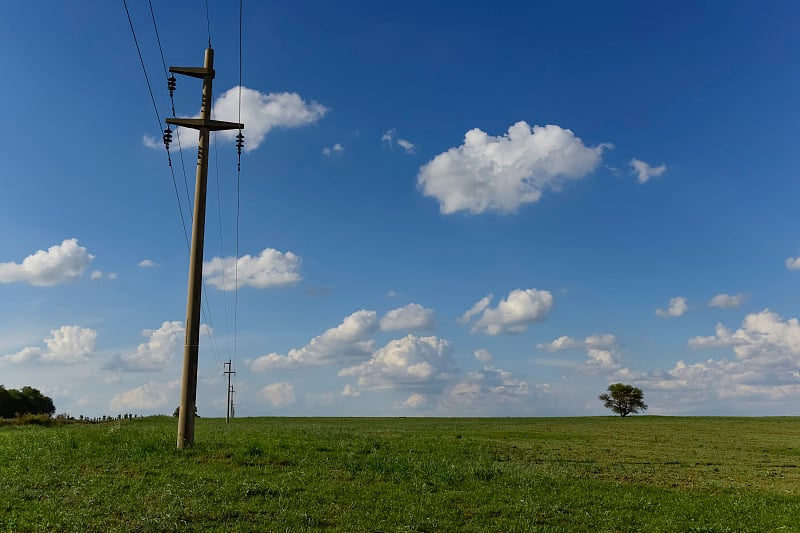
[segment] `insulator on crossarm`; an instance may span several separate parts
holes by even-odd
[[[169,149],[169,146],[172,140],[172,131],[169,127],[164,130],[163,139],[163,141],[167,149]]]
[[[241,131],[237,134],[236,139],[237,154],[241,155],[241,152],[244,145],[244,136],[241,132]]]
[[[174,92],[176,89],[176,79],[173,75],[168,78],[168,89],[170,93],[170,97],[172,97]]]

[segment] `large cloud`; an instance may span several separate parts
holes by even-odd
[[[76,238],[64,240],[60,245],[51,246],[47,251],[40,250],[25,258],[20,264],[12,262],[0,263],[0,283],[7,283],[22,282],[37,286],[52,286],[80,278],[92,262],[94,256],[87,253],[86,248],[79,246]]]
[[[301,263],[301,258],[289,251],[284,253],[268,247],[257,257],[246,255],[237,259],[233,257],[223,258],[216,257],[203,264],[203,273],[207,283],[219,289],[229,291],[248,286],[258,288],[265,288],[293,284],[303,279],[298,271]]]
[[[262,93],[253,89],[241,87],[241,120],[244,125],[245,144],[244,149],[246,153],[260,147],[266,134],[274,128],[292,128],[314,123],[323,117],[328,110],[325,106],[314,101],[308,102],[304,100],[296,93],[283,92],[279,93]],[[239,87],[235,86],[219,96],[214,104],[212,111],[212,119],[238,123],[239,111]],[[179,127],[173,135],[173,146],[177,147],[180,140],[180,146],[184,149],[197,147],[199,136],[197,130],[190,130]],[[161,142],[145,135],[144,141],[147,146],[163,149]],[[234,130],[216,132],[232,143],[238,131]]]
[[[261,392],[261,396],[274,407],[279,408],[288,406],[296,403],[295,389],[289,382],[278,382],[264,387]]]
[[[86,361],[94,353],[96,340],[97,332],[89,328],[66,325],[50,332],[52,336],[43,340],[48,348],[36,347],[27,347],[16,353],[0,357],[0,361],[11,363],[73,364]]]
[[[251,361],[246,361],[251,371],[263,371],[276,368],[292,368],[306,366],[318,366],[369,357],[374,349],[374,341],[367,339],[378,327],[376,311],[360,310],[346,317],[339,326],[329,329],[322,334],[313,338],[305,347],[290,350],[286,355],[272,353],[261,356]]]
[[[691,364],[680,360],[671,371],[651,375],[646,381],[647,386],[655,390],[666,392],[690,392],[685,401],[717,400],[800,400],[800,323],[797,318],[784,320],[776,313],[766,309],[760,312],[746,315],[739,330],[733,331],[719,324],[716,329],[716,336],[690,338],[689,345],[694,348],[711,348],[730,347],[735,355],[733,359],[709,359]]]
[[[472,326],[471,331],[494,335],[506,333],[519,333],[525,331],[530,323],[546,320],[555,303],[550,291],[535,289],[517,289],[510,292],[507,297],[499,302],[496,308],[489,307],[491,297],[484,297],[460,318],[462,322],[476,316],[482,311],[482,315]]]
[[[453,350],[449,341],[432,336],[420,337],[409,335],[401,339],[392,340],[374,353],[369,360],[360,364],[341,370],[339,376],[357,376],[357,383],[360,387],[375,389],[440,389],[444,382],[450,379],[454,366],[452,356]]]
[[[741,293],[733,295],[722,293],[714,296],[710,301],[708,305],[711,307],[717,307],[726,309],[737,308],[745,301],[745,295]]]
[[[419,304],[411,303],[406,306],[389,311],[380,321],[380,326],[383,331],[408,330],[429,330],[434,328],[435,322],[435,314],[433,310],[426,308]]]
[[[558,191],[567,180],[582,178],[594,170],[601,160],[603,148],[610,146],[602,144],[595,147],[588,147],[568,129],[553,125],[531,127],[523,120],[510,127],[505,135],[492,136],[477,128],[467,131],[463,144],[438,155],[419,170],[418,185],[423,194],[438,199],[443,215],[465,210],[475,214],[491,211],[502,213],[513,213],[523,204],[538,202],[544,190]]]

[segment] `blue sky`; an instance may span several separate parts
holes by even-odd
[[[230,136],[216,135],[211,156],[205,255],[205,334],[201,337],[198,407],[203,416],[224,416],[225,388],[222,362],[234,359],[237,415],[514,416],[599,415],[605,411],[596,396],[618,380],[642,387],[652,414],[794,415],[800,395],[800,246],[796,211],[800,189],[795,162],[800,92],[798,6],[791,2],[653,3],[514,2],[494,6],[447,2],[407,2],[398,7],[374,2],[244,2],[242,118],[246,140],[240,183],[239,255],[236,259],[236,153]],[[77,415],[170,413],[178,403],[189,253],[160,131],[121,1],[0,5],[0,57],[5,68],[2,191],[0,206],[0,382],[7,387],[35,386],[53,398],[59,411]],[[201,66],[209,32],[216,53],[215,118],[237,121],[239,98],[238,5],[211,0],[208,21],[203,6],[152,1],[167,66]],[[128,3],[161,119],[172,115],[148,2],[132,0]],[[183,213],[190,228],[188,198],[193,196],[196,134],[188,133],[171,151]],[[201,82],[179,76],[175,104],[178,117],[198,114]]]

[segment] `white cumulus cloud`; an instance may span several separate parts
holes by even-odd
[[[785,263],[788,270],[800,270],[800,257],[791,257],[787,258]]]
[[[612,334],[594,334],[581,340],[568,336],[562,336],[548,343],[541,343],[537,345],[537,349],[553,352],[558,352],[585,348],[587,355],[586,361],[575,368],[590,373],[605,373],[618,371],[621,367],[619,362],[617,338]]]
[[[523,120],[510,127],[505,135],[492,136],[477,128],[467,131],[463,144],[440,154],[421,168],[418,175],[418,185],[424,195],[438,199],[442,215],[463,211],[478,214],[488,211],[503,213],[515,213],[521,205],[538,202],[544,191],[557,191],[569,180],[582,178],[595,170],[602,158],[603,149],[611,146],[606,144],[588,148],[571,130],[552,125],[531,127]]]
[[[655,167],[650,166],[649,164],[643,161],[633,158],[629,163],[632,168],[632,170],[637,176],[638,182],[642,184],[646,183],[650,178],[662,175],[667,169],[665,164]]]
[[[314,101],[307,102],[296,93],[285,92],[277,93],[265,93],[245,87],[241,87],[241,121],[245,127],[243,131],[245,138],[244,152],[249,152],[259,147],[267,133],[275,128],[294,128],[317,122],[329,111],[325,106]],[[214,103],[212,110],[212,119],[238,123],[239,111],[239,87],[235,86],[221,94]],[[178,127],[173,134],[173,147],[178,148],[178,140],[182,149],[197,148],[199,135],[197,131]],[[217,132],[223,139],[233,143],[238,130],[228,130]],[[149,147],[163,149],[161,141],[145,135],[144,144]]]
[[[444,382],[450,379],[454,364],[452,357],[453,350],[449,341],[432,336],[426,337],[417,337],[412,334],[400,339],[392,340],[374,353],[369,360],[357,365],[343,369],[339,372],[340,376],[357,376],[357,384],[362,387],[373,389],[425,389],[440,388]]]
[[[541,343],[537,344],[537,349],[544,350],[551,352],[555,352],[574,349],[583,347],[584,345],[581,341],[569,336],[562,336],[548,343]]]
[[[389,311],[380,321],[380,328],[384,331],[407,330],[429,330],[434,328],[435,322],[435,314],[433,310],[426,308],[419,304],[411,303],[406,306]]]
[[[483,307],[482,315],[472,326],[471,331],[484,333],[490,335],[521,333],[532,323],[545,320],[553,308],[554,302],[552,294],[548,290],[530,289],[523,290],[517,289],[510,292],[507,297],[499,302],[496,308],[488,307],[488,303],[475,306],[462,317],[478,315],[472,311]]]
[[[688,304],[685,297],[680,296],[678,297],[674,297],[670,299],[667,309],[656,309],[655,314],[662,318],[668,318],[679,317],[686,313],[688,309]]]
[[[716,294],[710,301],[708,305],[711,307],[716,307],[728,309],[733,308],[738,308],[744,301],[745,295],[741,293],[736,295],[723,294]]]
[[[70,325],[66,325],[51,331],[51,337],[44,339],[46,348],[35,346],[24,348],[17,353],[1,356],[0,362],[15,363],[64,364],[74,364],[86,361],[95,351],[97,332],[93,329]]]
[[[20,263],[8,262],[0,263],[0,283],[8,283],[21,282],[36,286],[53,286],[80,278],[92,262],[95,256],[88,254],[85,247],[79,246],[77,238],[65,239],[60,245],[51,246],[47,251],[39,250],[28,256]]]
[[[284,253],[268,247],[258,256],[245,255],[237,259],[233,257],[221,258],[217,257],[203,263],[203,273],[207,283],[219,289],[229,291],[234,290],[238,287],[245,287],[266,288],[297,283],[302,277],[299,272],[301,261],[300,257],[289,251]]]
[[[276,408],[286,407],[295,403],[296,401],[295,391],[293,385],[287,382],[278,382],[264,387],[261,392],[261,396],[269,403]]]
[[[689,345],[694,348],[730,347],[735,358],[711,359],[694,363],[679,361],[672,370],[664,373],[654,373],[646,379],[647,386],[655,390],[677,394],[687,402],[718,400],[733,401],[800,401],[800,321],[796,318],[785,320],[776,313],[766,309],[760,312],[746,315],[739,329],[733,331],[718,323],[715,336],[690,338]]]
[[[140,343],[135,351],[116,355],[105,365],[105,369],[127,371],[154,371],[163,369],[170,360],[182,351],[185,338],[185,329],[183,323],[179,321],[166,321],[156,330],[147,329],[142,331],[142,335],[148,339],[145,343]],[[202,324],[200,334],[208,334],[209,330],[208,326]]]
[[[152,268],[158,266],[158,264],[152,260],[148,259],[142,259],[138,264],[139,267],[144,268]]]
[[[413,393],[404,401],[398,407],[402,408],[417,409],[421,409],[430,406],[430,399],[425,395],[417,393]]]
[[[379,327],[375,311],[361,310],[347,316],[339,326],[329,329],[322,334],[314,338],[302,348],[290,350],[286,355],[271,353],[246,362],[251,371],[262,371],[278,368],[293,368],[305,366],[318,366],[366,358],[370,356],[374,348],[374,341],[367,338]]]

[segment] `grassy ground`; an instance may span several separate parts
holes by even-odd
[[[459,531],[674,531],[679,532],[800,531],[800,418],[724,418],[599,417],[554,419],[359,419],[271,418],[237,419],[227,426],[219,419],[198,419],[194,450],[175,452],[176,419],[155,418],[87,425],[0,428],[0,531],[361,531],[368,532]]]

